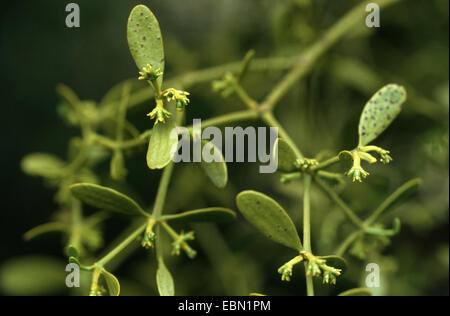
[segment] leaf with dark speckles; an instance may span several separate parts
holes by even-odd
[[[155,16],[147,6],[139,5],[132,10],[128,21],[127,36],[129,48],[139,70],[142,71],[142,68],[149,64],[155,69],[160,69],[163,73],[165,67],[163,42],[159,24]],[[162,84],[162,75],[158,80],[160,85]]]
[[[378,91],[369,101],[366,105],[361,115],[359,127],[359,146],[365,146],[374,140],[383,133],[399,114],[401,111],[402,105],[406,100],[407,96],[406,91],[402,86],[395,84],[389,84]]]

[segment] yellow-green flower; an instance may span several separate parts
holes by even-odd
[[[160,122],[165,123],[166,119],[169,119],[172,114],[168,111],[163,108],[159,107],[155,107],[151,112],[146,115],[152,119],[156,119],[155,121],[155,125],[159,123]]]
[[[190,93],[185,91],[179,90],[173,88],[169,88],[163,92],[163,96],[166,97],[166,98],[168,102],[172,101],[176,101],[176,106],[178,110],[181,110],[190,103],[190,101],[188,97]]]
[[[146,65],[146,66],[141,69],[144,71],[140,72],[139,71],[140,76],[138,79],[140,80],[153,81],[157,79],[159,77],[163,75],[163,72],[159,69],[161,68],[155,69],[149,64]]]

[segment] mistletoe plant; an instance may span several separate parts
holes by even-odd
[[[165,204],[174,168],[172,148],[177,145],[178,139],[171,137],[171,131],[184,125],[184,111],[189,109],[189,92],[183,90],[197,83],[212,82],[213,90],[225,97],[236,94],[247,109],[202,121],[202,127],[232,125],[243,121],[260,119],[268,126],[278,128],[280,137],[275,143],[281,182],[287,185],[292,181],[303,180],[303,236],[299,236],[295,225],[281,205],[266,195],[253,191],[242,191],[236,198],[237,206],[246,219],[270,239],[293,250],[294,258],[277,269],[283,281],[290,281],[296,265],[303,263],[305,267],[308,295],[314,295],[313,277],[322,276],[324,283],[335,284],[348,267],[342,257],[352,245],[356,249],[366,236],[385,238],[394,236],[400,229],[400,222],[396,218],[391,229],[385,229],[378,220],[395,204],[415,191],[421,182],[417,179],[407,182],[377,208],[369,218],[363,220],[340,198],[331,185],[345,182],[343,175],[325,170],[334,164],[351,162],[346,174],[359,183],[369,175],[362,167],[362,161],[388,163],[392,161],[389,151],[371,144],[388,127],[399,113],[406,98],[406,90],[398,84],[387,85],[374,95],[363,110],[359,126],[359,144],[352,150],[345,150],[330,159],[306,158],[273,114],[275,107],[296,82],[309,73],[318,59],[359,22],[366,3],[362,3],[329,29],[325,35],[300,56],[255,60],[253,51],[249,52],[243,61],[183,75],[164,82],[165,57],[159,22],[147,7],[140,5],[133,9],[128,20],[127,37],[130,50],[138,69],[138,80],[147,82],[150,87],[140,88],[136,79],[122,83],[112,89],[98,105],[92,101],[81,101],[69,87],[61,85],[57,90],[64,101],[58,110],[68,123],[80,128],[82,135],[69,141],[67,161],[46,153],[30,154],[23,159],[22,166],[26,173],[44,178],[47,184],[57,189],[55,199],[60,207],[52,222],[37,227],[24,234],[27,240],[55,231],[63,234],[68,261],[91,273],[90,295],[120,295],[119,279],[111,273],[113,261],[125,257],[125,250],[138,239],[144,249],[155,248],[157,265],[156,282],[160,295],[175,295],[174,281],[164,261],[162,231],[172,238],[172,254],[178,255],[183,251],[191,259],[197,254],[188,243],[194,239],[194,232],[176,232],[171,223],[212,222],[232,221],[236,215],[232,210],[220,207],[212,207],[168,214]],[[310,222],[311,210],[311,187],[313,183],[322,189],[345,213],[356,229],[332,255],[318,255],[312,251]],[[100,185],[100,180],[94,169],[106,159],[110,159],[110,177],[120,181],[127,177],[126,158],[140,151],[144,146],[148,146],[146,158],[149,170],[163,170],[154,204],[148,209],[118,190]],[[242,83],[243,78],[249,71],[268,70],[290,70],[261,103],[249,96]],[[100,227],[111,214],[119,214],[133,217],[134,221],[125,238],[113,244],[103,257],[96,258],[95,253],[104,246]],[[208,147],[218,158],[211,162],[201,162],[200,166],[215,186],[222,188],[228,184],[227,166],[219,148]],[[134,106],[150,100],[154,102],[147,115],[154,123],[151,129],[141,132],[127,119],[127,111]],[[353,289],[341,295],[366,295],[371,293],[363,289]],[[84,203],[100,211],[87,217],[83,211]],[[379,0],[380,7],[386,7],[398,0]],[[194,128],[188,126],[192,139]]]

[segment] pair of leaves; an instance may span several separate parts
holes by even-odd
[[[142,207],[139,206],[139,204],[129,197],[113,189],[94,184],[80,183],[71,186],[71,191],[74,196],[89,205],[101,209],[125,215],[150,217],[150,215],[144,211]],[[217,207],[215,208],[209,208],[190,211],[174,215],[167,215],[162,217],[161,220],[167,221],[190,222],[207,222],[211,221],[218,222],[232,221],[235,217],[235,213],[231,210]]]
[[[159,69],[163,73],[165,67],[164,50],[160,28],[158,21],[149,8],[143,5],[138,5],[131,12],[128,20],[127,31],[127,36],[129,48],[138,69],[140,71],[149,64],[156,70]],[[176,127],[175,119],[171,118],[164,123],[156,124],[153,128],[148,150],[147,155],[147,164],[150,169],[161,169],[167,166],[170,162],[172,158],[172,152],[173,146],[177,144],[178,138],[170,137],[172,132]],[[158,84],[162,87],[163,76],[158,77]],[[174,113],[173,109],[169,109],[170,112]]]
[[[160,27],[158,21],[149,8],[143,5],[138,5],[132,11],[128,20],[127,33],[128,42],[131,53],[140,72],[148,63],[155,69],[160,69],[163,73],[165,65],[164,49]],[[170,162],[174,154],[173,150],[178,142],[178,138],[171,137],[171,133],[176,127],[175,118],[170,118],[163,124],[156,124],[153,128],[147,154],[147,164],[150,169],[161,169],[167,166]],[[214,155],[219,157],[220,162],[202,163],[202,167],[206,174],[217,187],[221,188],[225,187],[228,179],[226,165],[220,151],[214,147]],[[158,77],[159,86],[162,86],[163,76]],[[176,113],[176,109],[167,109],[172,113]],[[203,146],[214,146],[212,144]]]
[[[268,238],[287,247],[291,248],[297,251],[301,251],[303,247],[299,236],[295,226],[288,214],[275,200],[261,193],[254,191],[243,191],[236,198],[238,208],[246,219]]]
[[[163,124],[157,124],[153,129],[152,136],[150,140],[147,155],[147,164],[150,169],[161,169],[168,165],[172,159],[178,144],[178,138],[171,134],[176,127],[174,120],[169,120]],[[228,172],[226,162],[220,150],[211,142],[202,141],[202,152],[209,152],[213,158],[212,162],[207,162],[202,159],[201,163],[201,167],[205,173],[214,185],[219,188],[224,188],[228,181]]]

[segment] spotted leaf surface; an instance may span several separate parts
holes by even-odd
[[[161,32],[158,21],[149,8],[143,5],[137,5],[132,11],[129,17],[127,31],[127,36],[129,48],[132,55],[139,70],[142,71],[142,68],[149,64],[155,69],[159,69],[164,72],[165,63],[164,58],[164,51]],[[158,80],[160,85],[162,84],[162,75]]]
[[[402,105],[406,100],[407,95],[404,87],[396,84],[389,84],[378,91],[369,101],[366,105],[360,118],[359,131],[359,146],[365,146],[370,143],[386,130],[388,127],[398,115],[401,111]]]

